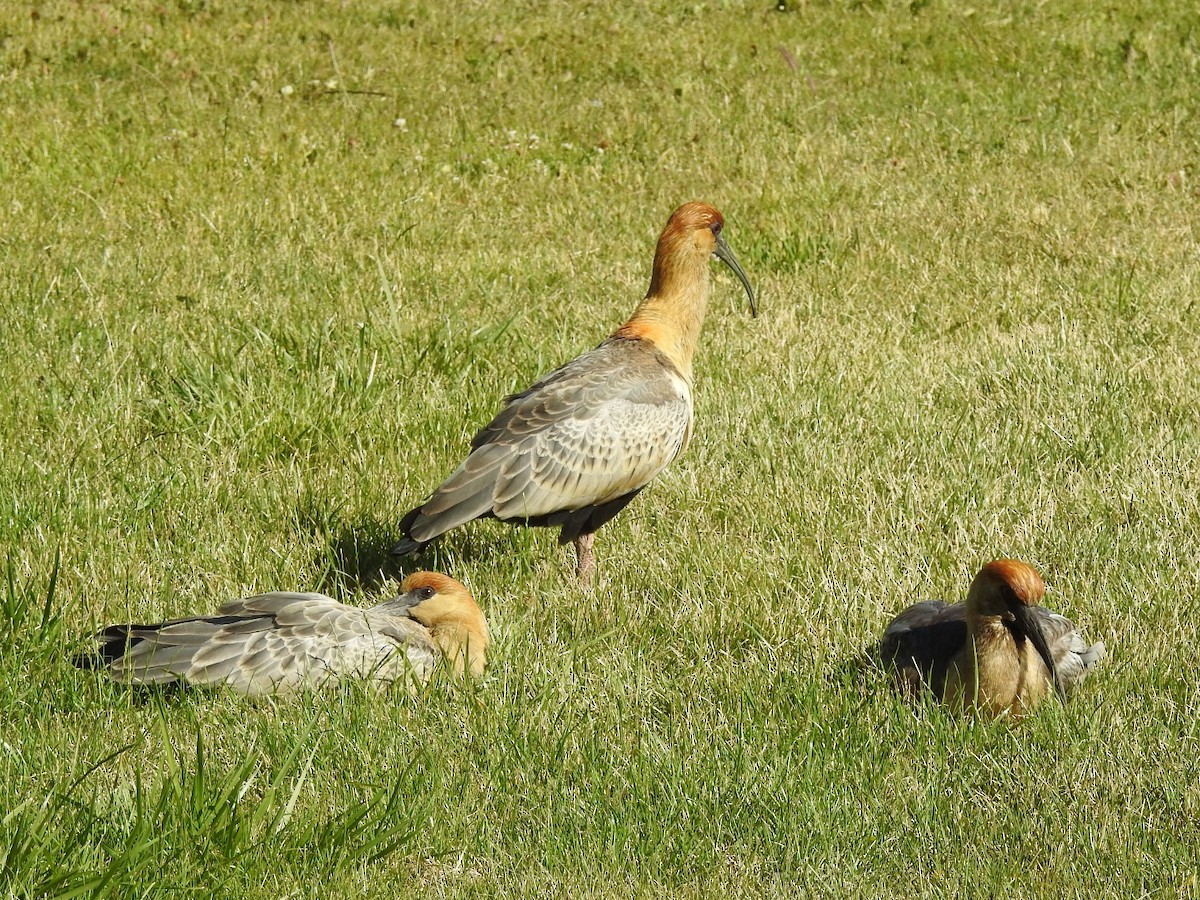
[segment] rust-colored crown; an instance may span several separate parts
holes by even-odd
[[[1007,587],[1019,602],[1027,606],[1038,605],[1045,596],[1045,586],[1040,574],[1030,565],[1022,561],[1013,559],[999,559],[988,563],[980,572],[976,579],[988,579]]]
[[[411,574],[404,579],[401,586],[401,592],[407,592],[425,587],[431,588],[438,593],[455,594],[464,594],[470,599],[470,593],[461,583],[454,579],[441,573],[429,571],[419,571]]]
[[[724,221],[722,214],[714,207],[704,202],[694,201],[683,204],[673,211],[663,232],[663,236],[676,232],[681,233],[687,233],[700,228],[711,228],[714,222],[723,225]]]

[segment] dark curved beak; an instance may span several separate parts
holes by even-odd
[[[1066,703],[1066,693],[1064,684],[1050,650],[1039,620],[1033,608],[1020,604],[1015,611],[1015,617],[1018,624],[1026,634],[1046,666],[1060,701]]]
[[[747,293],[749,299],[752,317],[756,317],[757,315],[753,290],[746,274],[732,251],[721,235],[716,235],[716,248],[713,252],[716,257],[728,265],[741,281]]]

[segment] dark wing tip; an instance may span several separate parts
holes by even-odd
[[[403,537],[391,550],[390,554],[394,556],[405,556],[420,551],[428,543],[419,541],[411,537],[411,531],[424,506],[418,506],[407,513],[401,520],[399,524],[399,529]]]
[[[390,555],[395,556],[406,556],[420,551],[425,545],[422,543],[411,538],[406,537],[396,544],[390,551]]]
[[[107,660],[103,654],[94,648],[86,651],[78,651],[70,656],[70,661],[73,666],[79,669],[87,671],[97,671],[106,667]]]
[[[71,663],[78,668],[91,671],[97,671],[108,667],[127,653],[130,648],[141,642],[142,638],[130,636],[130,625],[111,625],[93,635],[92,640],[96,643],[87,650],[77,652],[71,656]]]

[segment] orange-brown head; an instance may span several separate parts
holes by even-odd
[[[490,641],[486,621],[477,603],[463,584],[441,573],[422,571],[408,575],[401,584],[402,598],[410,604],[407,609],[408,615],[428,628],[433,639],[445,655],[453,670],[460,674],[466,669],[476,676],[481,675],[486,664],[486,652]]]
[[[1012,633],[1015,639],[1029,638],[1046,667],[1060,697],[1065,699],[1065,687],[1038,618],[1032,608],[1039,605],[1045,596],[1045,585],[1038,571],[1027,563],[1012,559],[997,559],[985,565],[976,576],[971,585],[966,602],[969,629],[975,631],[984,618],[998,618]]]
[[[667,294],[692,281],[700,272],[707,278],[707,261],[712,255],[726,263],[742,282],[749,299],[752,315],[757,315],[753,290],[743,269],[722,235],[724,220],[722,214],[711,205],[700,202],[689,202],[677,208],[670,217],[658,240],[648,297]]]
[[[997,559],[985,565],[976,576],[972,583],[968,597],[968,605],[973,607],[978,615],[1003,615],[1017,605],[1030,606],[1039,605],[1044,598],[1045,586],[1040,574],[1030,565],[1022,561],[1013,559]]]
[[[756,314],[753,291],[743,270],[722,236],[723,216],[709,204],[693,202],[682,205],[673,212],[658,241],[649,291],[632,315],[611,337],[618,340],[636,340],[650,343],[671,361],[679,373],[690,383],[692,378],[692,363],[707,308],[710,289],[710,259],[715,256],[725,262],[741,280],[750,299],[752,314]]]

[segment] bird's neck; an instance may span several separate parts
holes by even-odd
[[[1003,666],[1010,662],[1015,650],[1015,644],[1012,633],[1005,625],[999,616],[972,616],[968,614],[968,628],[975,642],[976,666],[981,669]]]
[[[1018,645],[1013,633],[999,616],[969,616],[968,625],[973,641],[973,672],[965,679],[974,691],[974,705],[988,709],[993,716],[1007,712],[1016,717],[1024,715],[1036,702],[1038,693],[1043,693],[1044,678],[1030,680],[1027,671],[1029,658],[1028,641],[1023,647]]]
[[[475,676],[482,676],[486,663],[487,638],[475,630],[463,624],[451,622],[437,626],[431,632],[434,640],[442,650],[453,672],[460,676],[466,671]]]
[[[669,267],[656,263],[649,292],[625,324],[613,334],[613,338],[647,340],[669,358],[688,382],[692,382],[692,364],[707,308],[710,288],[707,260],[700,266]]]

